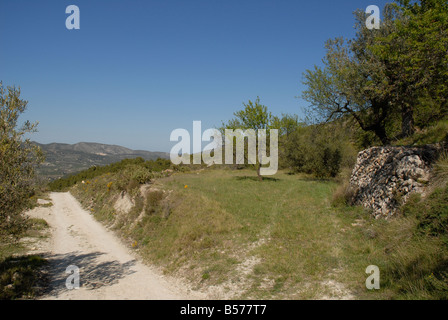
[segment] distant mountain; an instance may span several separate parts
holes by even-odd
[[[132,158],[141,157],[146,160],[154,160],[158,158],[162,158],[169,159],[169,153],[163,152],[154,152],[139,150],[132,150],[121,146],[96,143],[81,142],[76,144],[69,144],[57,143],[43,144],[32,142],[42,149],[46,156],[46,161],[42,164],[38,170],[38,174],[44,178],[50,180],[54,179],[89,168],[95,165],[101,166],[113,163],[128,158]]]

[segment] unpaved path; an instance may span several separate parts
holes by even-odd
[[[121,241],[81,207],[78,201],[69,193],[51,193],[52,207],[39,207],[29,213],[31,216],[45,219],[50,226],[51,236],[33,250],[41,252],[49,261],[48,269],[50,281],[50,289],[43,299],[200,299],[174,279],[164,277],[157,270],[146,265],[139,261]],[[66,268],[71,265],[78,266],[80,278],[80,288],[69,290],[66,286],[66,279],[71,275],[66,272]]]

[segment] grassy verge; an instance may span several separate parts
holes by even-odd
[[[389,299],[437,299],[446,297],[445,274],[448,252],[443,239],[437,234],[430,234],[420,228],[421,219],[412,208],[430,205],[425,201],[435,201],[443,204],[440,193],[432,198],[410,203],[403,216],[389,221],[376,221],[360,208],[343,205],[332,206],[332,196],[338,185],[337,181],[317,180],[304,175],[290,175],[283,171],[259,183],[253,170],[240,170],[210,169],[162,178],[145,187],[135,186],[125,191],[117,186],[117,175],[107,175],[85,184],[76,186],[72,191],[94,215],[117,231],[127,243],[149,261],[162,267],[166,273],[180,275],[188,280],[195,288],[216,291],[217,297],[268,299],[311,299],[334,298]],[[381,273],[381,290],[366,290],[365,282],[368,275],[364,272],[369,265],[379,266]],[[134,203],[127,214],[120,213],[114,205],[125,193]]]

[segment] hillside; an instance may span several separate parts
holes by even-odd
[[[42,149],[46,156],[46,161],[42,164],[38,170],[39,175],[46,179],[51,180],[86,169],[95,165],[101,166],[113,163],[128,158],[134,158],[141,157],[146,160],[155,160],[158,158],[169,158],[169,153],[161,152],[154,152],[139,150],[132,150],[121,146],[96,143],[81,142],[74,144],[53,143],[47,144],[33,143],[37,145]]]
[[[129,178],[135,174],[129,170],[105,174],[75,185],[69,191],[95,219],[102,222],[119,237],[147,263],[158,267],[167,275],[188,281],[189,287],[218,299],[446,299],[448,285],[446,267],[448,252],[446,245],[446,207],[447,187],[438,188],[426,199],[414,198],[403,209],[400,218],[387,220],[376,219],[360,206],[332,205],[333,193],[338,187],[337,180],[319,180],[305,174],[293,175],[284,170],[260,183],[254,170],[247,169],[237,170],[204,168],[187,172],[179,172],[153,179],[147,184],[130,183]],[[381,290],[367,290],[366,285],[366,268],[371,265],[378,266],[381,271]]]

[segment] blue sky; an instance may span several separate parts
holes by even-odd
[[[305,88],[301,84],[303,72],[320,63],[325,53],[324,44],[327,39],[341,36],[354,37],[353,11],[375,4],[382,9],[387,0],[306,1],[292,0],[164,0],[142,1],[130,0],[47,1],[0,0],[0,80],[5,85],[21,86],[23,98],[30,102],[22,120],[39,121],[39,132],[32,135],[32,139],[42,143],[58,142],[74,143],[83,141],[122,145],[134,149],[168,152],[175,143],[169,140],[171,131],[182,127],[192,132],[193,120],[201,120],[203,130],[216,126],[232,118],[234,112],[242,108],[242,103],[259,97],[273,114],[292,113],[302,117],[306,102],[297,98]],[[80,8],[80,30],[69,30],[65,27],[66,7],[73,4]]]

